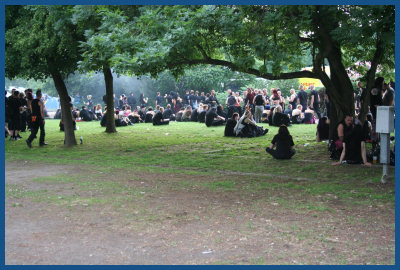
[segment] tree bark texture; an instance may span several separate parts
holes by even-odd
[[[103,70],[105,82],[106,89],[107,109],[106,118],[107,116],[106,123],[106,132],[109,133],[113,133],[117,132],[116,130],[114,116],[114,105],[113,78],[111,70],[111,69],[108,65],[104,65],[106,66],[103,66]]]
[[[55,69],[51,69],[51,75],[54,81],[55,87],[57,90],[60,100],[62,114],[62,118],[64,125],[65,147],[71,147],[77,144],[75,136],[72,117],[71,104],[69,98],[68,92],[63,79],[59,71]]]

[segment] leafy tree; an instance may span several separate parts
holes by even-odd
[[[141,38],[145,45],[129,63],[137,74],[149,73],[155,76],[167,68],[176,76],[182,74],[187,67],[202,64],[226,66],[232,70],[246,73],[270,80],[294,79],[303,77],[320,79],[326,88],[334,105],[331,116],[332,127],[346,114],[354,114],[353,87],[346,68],[356,61],[370,61],[371,65],[365,77],[368,92],[370,90],[379,64],[384,68],[394,68],[394,6],[162,6],[160,7],[149,7],[143,12],[139,23],[143,29]],[[302,69],[309,65],[310,53],[313,69],[310,71]],[[330,77],[325,71],[326,64],[330,66]]]
[[[131,32],[135,29],[133,20],[138,13],[138,6],[75,6],[75,22],[80,25],[86,25],[87,29],[85,32],[86,41],[81,44],[83,52],[83,59],[79,64],[81,70],[85,72],[98,71],[103,72],[105,84],[107,101],[107,110],[113,113],[114,104],[114,88],[112,70],[115,60],[123,57],[122,52],[129,53],[134,51],[136,42],[135,35]],[[116,132],[114,117],[112,113],[107,113],[106,132],[111,133]]]
[[[78,42],[83,39],[82,32],[76,26],[71,23],[72,9],[70,6],[13,6],[7,5],[5,11],[6,16],[5,33],[5,76],[11,79],[17,77],[22,78],[40,80],[45,81],[49,76],[53,79],[55,87],[60,97],[61,108],[63,112],[68,112],[70,109],[68,92],[64,82],[65,78],[77,69],[77,63],[80,58],[78,51]],[[77,144],[76,143],[72,120],[72,115],[69,113],[63,113],[63,118],[65,130],[65,145],[69,147]]]

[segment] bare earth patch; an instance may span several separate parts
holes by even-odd
[[[322,196],[307,196],[292,189],[275,189],[263,188],[245,191],[236,189],[222,180],[243,181],[244,175],[226,174],[217,171],[209,175],[189,175],[177,173],[164,173],[137,171],[133,168],[129,171],[107,170],[100,172],[98,168],[82,168],[76,165],[37,164],[21,162],[6,162],[5,171],[6,189],[5,212],[5,263],[9,265],[18,264],[327,264],[394,264],[395,252],[395,227],[394,204],[353,204],[330,195]],[[271,175],[245,175],[249,178],[285,182],[285,178],[275,178]],[[302,209],[302,205],[312,207]]]

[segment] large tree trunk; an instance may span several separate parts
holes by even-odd
[[[105,82],[106,89],[107,109],[106,118],[107,116],[106,123],[106,132],[109,133],[113,133],[117,132],[116,130],[114,116],[114,107],[113,78],[111,70],[112,69],[108,66],[103,66],[103,70]]]
[[[60,98],[61,109],[62,113],[62,118],[64,125],[65,147],[71,147],[77,144],[75,136],[72,117],[71,106],[67,89],[60,73],[58,70],[52,70],[51,75],[54,81],[55,87],[57,91]]]

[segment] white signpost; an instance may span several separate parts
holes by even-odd
[[[390,133],[394,131],[394,106],[377,106],[376,132],[380,134],[380,161],[383,165],[383,174],[381,180],[382,183],[386,183],[388,179],[388,168],[390,161]]]

